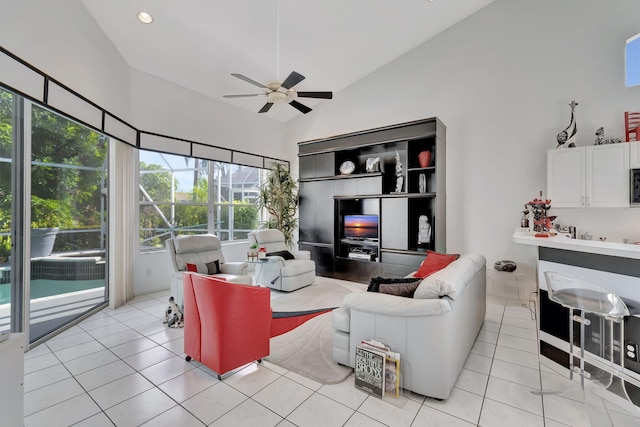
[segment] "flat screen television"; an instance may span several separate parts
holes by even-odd
[[[378,234],[379,222],[378,215],[344,215],[343,222],[343,238],[358,240],[378,240]]]

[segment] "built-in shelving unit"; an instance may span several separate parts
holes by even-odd
[[[446,161],[445,126],[436,118],[428,119],[299,143],[300,185],[300,248],[311,251],[319,275],[364,282],[375,276],[401,277],[415,270],[424,257],[427,249],[446,253],[445,168]],[[364,238],[353,238],[344,230],[354,224],[344,224],[352,216],[359,216],[371,222]],[[418,220],[423,215],[427,217],[431,226],[431,241],[418,243]],[[346,162],[352,162],[356,167],[350,174],[341,174],[341,166]],[[430,164],[420,164],[420,153],[430,151]],[[398,158],[402,167],[397,169]],[[398,189],[398,176],[402,182]]]

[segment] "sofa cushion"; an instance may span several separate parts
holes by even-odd
[[[456,299],[465,289],[468,284],[479,270],[485,265],[486,261],[485,257],[479,254],[465,254],[445,268],[432,274],[421,282],[414,294],[414,298],[425,299],[440,298],[446,296],[452,299]]]
[[[177,236],[173,242],[176,254],[181,254],[199,252],[221,250],[221,244],[219,240],[216,236],[204,234],[206,235],[191,235]]]
[[[217,274],[221,272],[219,260],[215,260],[205,264],[207,268],[207,274],[210,275]]]
[[[282,250],[282,251],[269,252],[265,255],[270,256],[279,256],[286,260],[290,260],[295,259],[294,255],[290,252],[286,250]]]
[[[374,292],[391,293],[396,294],[392,292],[382,292],[380,288],[382,284],[389,285],[404,285],[416,283],[414,288],[413,286],[413,290],[417,287],[421,280],[422,279],[412,277],[404,278],[386,278],[378,276],[371,279],[369,285],[367,289],[368,292]]]
[[[315,272],[315,262],[311,260],[301,260],[296,259],[285,261],[285,265],[281,269],[281,273],[282,277],[291,277],[306,273],[311,271]]]
[[[443,254],[431,251],[427,251],[427,255],[421,264],[418,270],[414,275],[414,277],[419,278],[425,278],[438,271],[444,268],[454,261],[458,259],[460,255],[458,254]]]
[[[379,292],[382,293],[404,297],[413,298],[415,291],[422,281],[418,279],[414,281],[407,283],[398,283],[392,284],[384,283],[380,284]]]

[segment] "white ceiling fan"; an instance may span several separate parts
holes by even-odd
[[[296,98],[332,99],[333,95],[331,91],[297,91],[292,88],[306,78],[296,71],[292,71],[284,81],[274,81],[263,84],[256,81],[241,74],[233,73],[231,75],[244,81],[264,89],[263,93],[249,94],[243,94],[223,95],[224,98],[236,98],[265,96],[268,100],[258,113],[267,113],[275,103],[287,103],[301,112],[305,114],[313,110],[311,108],[297,101]],[[276,75],[279,75],[279,32],[280,28],[279,17],[279,0],[277,0],[276,9],[277,32],[276,49]]]
[[[266,90],[262,93],[250,94],[222,95],[226,98],[233,98],[267,96],[267,103],[257,112],[264,113],[269,111],[273,104],[280,103],[287,103],[301,112],[305,114],[311,111],[311,108],[297,101],[296,98],[303,97],[309,98],[332,99],[332,91],[297,91],[292,87],[306,78],[293,70],[283,82],[276,81],[268,83],[264,85],[241,74],[233,73],[231,75]]]

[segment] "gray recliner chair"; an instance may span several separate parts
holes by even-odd
[[[310,259],[310,252],[306,251],[292,250],[287,247],[284,236],[281,231],[274,229],[266,229],[253,232],[248,235],[250,245],[257,244],[259,248],[266,247],[267,257],[280,262],[280,268],[269,269],[269,277],[265,277],[261,280],[265,285],[273,289],[284,291],[293,291],[311,284],[315,282],[315,262]],[[294,259],[286,259],[282,256],[273,253],[286,251],[293,255]]]
[[[252,276],[247,274],[248,266],[247,262],[225,262],[220,241],[217,236],[210,234],[203,235],[185,235],[166,240],[165,244],[169,255],[172,273],[171,280],[171,293],[177,305],[183,307],[183,282],[182,273],[187,271],[186,263],[195,264],[198,273],[208,274],[207,263],[218,261],[220,272],[211,276],[221,278],[229,282],[252,285]]]

